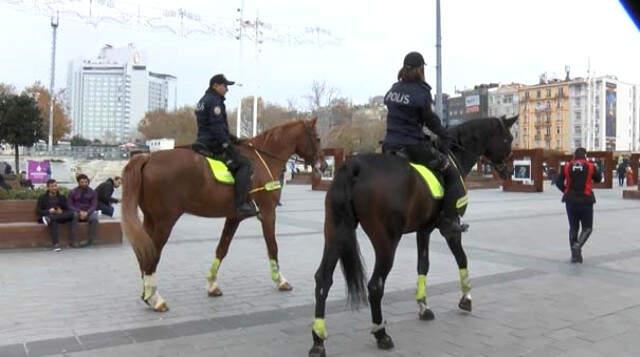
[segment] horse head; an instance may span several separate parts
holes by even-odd
[[[511,128],[518,119],[518,115],[510,118],[503,116],[501,118],[497,118],[499,125],[497,129],[489,139],[484,156],[491,161],[496,171],[502,179],[507,179],[513,172],[513,167],[507,164],[508,160],[511,155],[511,149],[513,137],[510,131]]]
[[[320,139],[316,129],[317,117],[310,120],[305,120],[301,121],[304,129],[304,134],[296,136],[295,149],[295,153],[297,154],[305,160],[305,164],[311,166],[316,170],[323,172],[328,166],[324,158],[320,143]]]

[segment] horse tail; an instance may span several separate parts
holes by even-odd
[[[133,157],[125,167],[122,176],[123,196],[122,203],[122,228],[134,251],[137,257],[141,270],[150,265],[157,259],[157,252],[156,247],[152,239],[143,227],[138,214],[138,209],[142,187],[142,172],[144,167],[151,157],[147,154],[140,154]]]
[[[366,305],[367,301],[365,271],[356,234],[358,221],[353,202],[353,187],[359,174],[360,169],[357,161],[352,159],[347,162],[337,171],[327,196],[329,200],[331,213],[331,227],[333,234],[331,239],[338,254],[347,287],[347,297],[352,308],[357,308],[361,305]]]

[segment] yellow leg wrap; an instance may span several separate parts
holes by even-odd
[[[416,300],[420,301],[424,299],[426,299],[426,275],[418,275],[417,285],[416,296]]]
[[[276,284],[279,283],[280,277],[279,266],[277,261],[273,259],[272,259],[269,260],[271,273],[271,278]]]
[[[471,286],[469,280],[469,274],[467,269],[460,269],[459,272],[461,289],[463,294],[467,294],[471,290]]]
[[[151,274],[153,275],[144,275],[143,278],[143,295],[142,297],[144,301],[148,301],[155,293],[157,288],[156,287],[156,281],[155,274]]]
[[[217,277],[218,270],[221,263],[221,260],[217,258],[215,258],[208,273],[207,278],[210,281],[215,281]]]
[[[456,208],[459,209],[467,205],[469,201],[469,199],[467,195],[465,195],[457,200],[456,204]]]
[[[324,340],[326,340],[328,336],[327,333],[325,322],[325,320],[323,319],[316,318],[315,320],[314,318],[313,328],[313,332],[319,337]]]

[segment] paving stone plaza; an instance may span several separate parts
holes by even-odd
[[[464,314],[457,306],[460,296],[457,265],[444,240],[437,233],[431,239],[431,266],[428,278],[427,292],[436,320],[419,321],[415,297],[416,271],[416,244],[414,234],[405,236],[397,252],[395,264],[387,282],[382,308],[396,346],[392,351],[379,351],[370,333],[371,325],[368,307],[353,312],[346,306],[344,284],[340,270],[336,270],[326,318],[329,337],[326,343],[328,356],[640,356],[640,242],[638,231],[640,201],[622,200],[621,188],[596,191],[594,234],[583,251],[584,264],[570,264],[567,219],[558,191],[547,185],[544,193],[504,193],[496,189],[471,191],[466,220],[472,227],[462,240],[467,252],[472,286],[473,312]],[[178,223],[164,252],[158,271],[158,286],[171,311],[161,314],[150,311],[140,300],[141,287],[136,259],[129,245],[64,250],[58,253],[47,250],[0,250],[0,356],[306,356],[312,344],[311,334],[314,306],[314,273],[319,263],[323,244],[324,192],[311,191],[309,186],[288,185],[283,192],[283,206],[278,208],[277,229],[281,271],[295,288],[290,292],[278,292],[271,280],[265,244],[256,218],[243,222],[220,269],[218,280],[224,295],[215,299],[207,296],[205,279],[224,220],[184,216]],[[363,232],[358,232],[359,242],[370,274],[373,258],[371,246]]]

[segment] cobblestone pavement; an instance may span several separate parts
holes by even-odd
[[[327,350],[333,356],[640,356],[640,267],[640,242],[636,228],[640,202],[621,199],[621,189],[596,190],[595,231],[584,250],[585,262],[581,265],[569,265],[568,230],[560,194],[547,185],[545,194],[505,193],[495,190],[473,190],[466,220],[472,228],[464,237],[473,288],[473,312],[469,314],[458,311],[459,288],[456,263],[442,238],[434,234],[431,244],[431,270],[428,277],[429,303],[436,315],[436,321],[418,321],[414,293],[416,278],[416,255],[414,234],[402,240],[387,286],[383,309],[397,347],[389,352],[378,351],[369,330],[371,326],[368,307],[352,313],[346,306],[342,274],[337,268],[329,298]],[[305,356],[311,345],[310,327],[313,316],[313,276],[322,252],[323,192],[313,192],[306,186],[286,186],[278,213],[277,226],[281,270],[294,287],[293,292],[279,293],[271,282],[265,244],[257,220],[243,222],[220,269],[219,282],[225,294],[219,298],[207,298],[204,281],[224,220],[183,216],[174,230],[159,267],[157,284],[172,310],[164,314],[153,313],[140,302],[141,283],[134,255],[129,246],[101,247],[55,253],[47,250],[0,251],[0,356]],[[361,249],[368,267],[372,267],[372,248],[363,232],[358,232]]]

